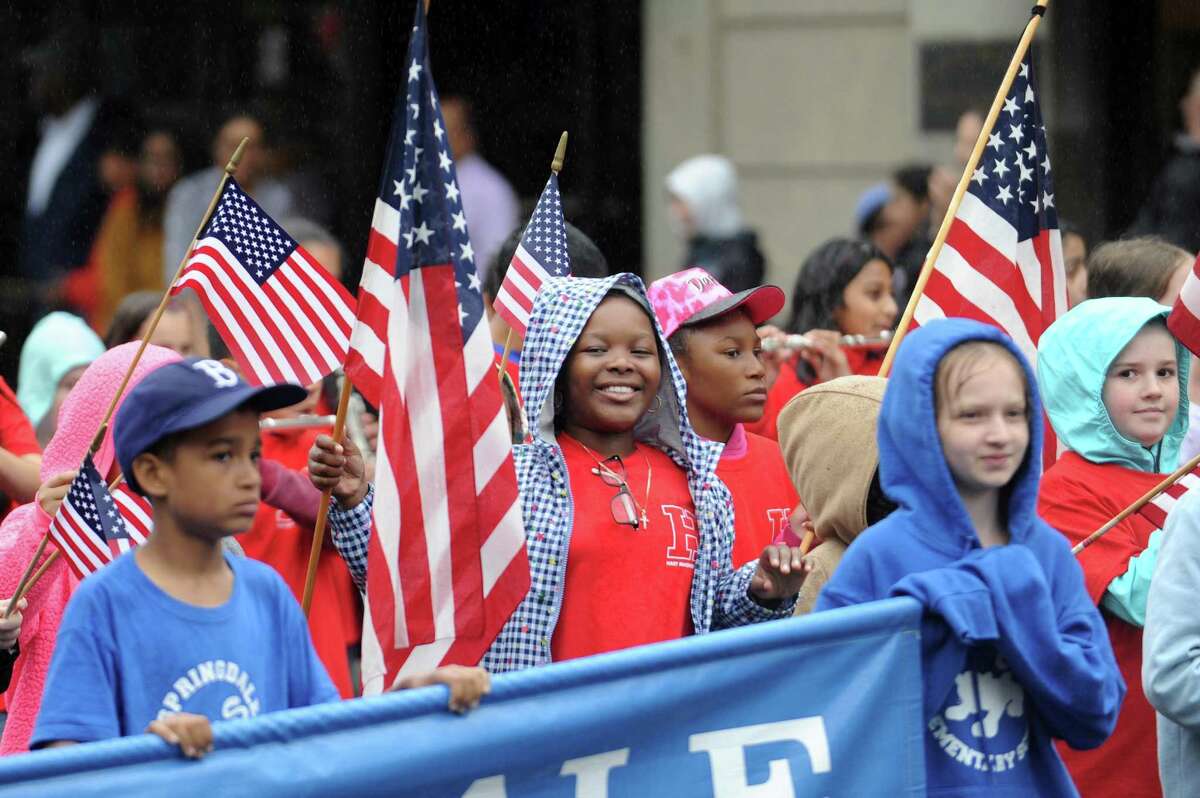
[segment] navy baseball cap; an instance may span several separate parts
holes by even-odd
[[[143,493],[132,474],[132,461],[168,435],[204,426],[243,406],[262,413],[300,403],[307,397],[307,389],[288,383],[257,387],[247,384],[232,370],[215,359],[190,358],[165,365],[149,373],[126,396],[115,418],[113,434],[117,460],[128,483],[136,492]]]

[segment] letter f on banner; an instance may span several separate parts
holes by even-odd
[[[689,739],[689,752],[707,752],[710,759],[714,798],[795,798],[790,763],[785,759],[770,760],[768,780],[754,786],[747,783],[745,749],[750,746],[780,742],[799,742],[808,753],[814,775],[831,771],[829,746],[822,716],[785,721],[734,728],[691,735]]]

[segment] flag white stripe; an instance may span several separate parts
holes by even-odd
[[[218,315],[226,325],[247,359],[256,378],[261,383],[269,383],[275,381],[262,359],[258,345],[251,341],[239,322],[240,312],[235,316],[213,285],[208,274],[194,270],[186,272],[178,284],[182,286],[190,282],[198,284],[192,288],[199,291],[214,307]]]
[[[1200,482],[1200,476],[1193,472],[1185,475],[1179,480],[1177,484],[1181,484],[1188,490],[1195,488]]]
[[[87,532],[87,526],[68,501],[63,501],[60,507],[60,513],[64,516],[59,520],[58,527],[63,534],[71,543],[73,548],[91,563],[89,570],[95,570],[106,563],[105,553],[100,550],[98,542],[90,539],[94,536]]]
[[[51,527],[52,536],[60,551],[65,554],[74,566],[75,571],[86,574],[91,572],[95,569],[91,565],[83,561],[75,550],[74,546],[70,544],[63,539],[64,533],[56,524]]]
[[[522,328],[527,328],[531,314],[514,299],[506,284],[501,287],[494,304],[499,307],[507,309],[518,321]]]
[[[398,243],[400,223],[400,216],[399,211],[376,197],[371,224],[372,229],[384,236],[387,240],[394,244]]]
[[[283,366],[288,366],[294,381],[304,385],[309,385],[324,374],[313,361],[308,352],[293,339],[296,332],[292,324],[285,319],[275,303],[271,301],[266,293],[234,256],[218,239],[204,239],[219,252],[224,260],[223,277],[234,287],[239,281],[243,287],[241,293],[255,297],[281,334],[278,338],[270,334],[266,335],[265,341],[272,352],[278,351],[278,367],[287,374]],[[286,346],[300,363],[307,375],[298,374],[290,365],[290,359],[282,352],[281,346]],[[309,379],[305,377],[314,374],[319,376]],[[254,318],[258,314],[249,314]]]
[[[323,295],[324,301],[313,301],[313,306],[323,308],[329,316],[335,316],[342,321],[343,327],[332,326],[344,340],[347,335],[342,331],[352,326],[354,319],[352,309],[330,283],[332,274],[312,258],[309,253],[297,248],[288,259],[297,269],[304,272]]]
[[[1066,267],[1063,258],[1061,236],[1061,230],[1052,227],[1049,231],[1049,249],[1051,260],[1053,284],[1054,312],[1055,320],[1068,311]]]
[[[361,645],[361,677],[364,696],[381,694],[384,690],[384,681],[386,674],[386,663],[372,617],[370,600],[363,600],[363,619]],[[378,513],[378,503],[382,497],[382,484],[377,484],[376,508],[374,512]],[[384,474],[379,468],[381,460],[377,459],[377,474]],[[382,442],[377,457],[383,453]],[[401,614],[401,607],[396,606],[397,614]],[[376,532],[383,533],[383,528],[379,527]],[[389,560],[389,571],[393,570]],[[407,634],[403,639],[407,640]]]
[[[455,641],[451,639],[441,639],[413,647],[391,682],[391,686],[395,687],[404,676],[419,673],[428,673],[440,666],[446,653]]]
[[[351,340],[351,349],[359,353],[364,363],[375,375],[382,377],[387,348],[383,341],[378,337],[373,329],[365,324],[358,324],[353,332]]]
[[[310,378],[303,384],[307,385],[317,381],[340,365],[340,359],[328,346],[324,338],[317,330],[316,325],[323,323],[327,329],[335,329],[326,313],[318,310],[319,318],[308,323],[301,322],[299,331],[310,344],[308,349],[301,342],[294,348],[310,350],[315,349],[319,354],[320,362],[315,364],[316,374],[305,375]],[[294,285],[298,282],[290,273],[285,264],[267,284],[272,292],[278,297],[280,303],[284,304],[301,321],[312,315],[302,309],[282,283],[286,281]]]
[[[399,347],[389,347],[392,371],[400,377],[414,449],[417,453],[417,476],[420,493],[436,639],[452,637],[455,631],[453,578],[444,431],[437,370],[433,355],[433,344],[423,283],[424,271],[415,268],[409,275],[409,317],[401,328],[395,321],[397,314],[393,312],[389,333],[389,341],[407,340],[403,357]]]
[[[519,260],[526,270],[532,273],[536,286],[531,297],[540,289],[542,284],[551,276],[550,272],[545,268],[540,259],[530,253],[524,248],[523,243],[519,243],[514,255],[514,259]],[[510,267],[507,273],[520,273]],[[534,286],[534,282],[528,282],[529,286]],[[526,282],[522,276],[522,283]]]
[[[490,594],[492,589],[525,544],[525,535],[519,501],[512,503],[496,528],[481,547],[481,562],[483,577],[483,586],[485,597]]]
[[[1034,304],[1040,309],[1043,301],[1042,292],[1042,265],[1034,248],[1032,239],[1027,239],[1018,243],[1016,248],[1017,268],[1027,291]]]
[[[968,192],[963,197],[956,218],[967,224],[975,234],[999,254],[1015,266],[1012,257],[1017,250],[1018,240],[1017,232],[1011,223],[996,213],[975,195]],[[1031,295],[1040,297],[1040,289],[1036,293],[1031,290]]]
[[[1182,287],[1179,299],[1185,309],[1194,317],[1200,318],[1200,279],[1196,279],[1194,271],[1185,281]]]
[[[926,294],[922,294],[918,301],[913,317],[917,324],[923,326],[936,319],[941,319],[946,317],[944,310],[933,300]]]
[[[495,353],[489,325],[480,322],[475,328],[466,342],[464,354],[464,362],[466,373],[466,383],[468,396],[474,393],[482,380],[487,379],[495,379]]]
[[[951,281],[956,291],[965,299],[995,320],[1013,340],[1026,356],[1031,358],[1036,356],[1036,348],[1011,297],[973,268],[954,247],[947,245],[941,250],[935,267]]]
[[[364,269],[360,284],[360,291],[364,291],[376,299],[384,308],[391,309],[393,301],[392,286],[397,281],[381,266],[368,259],[364,263]]]
[[[396,647],[408,646],[407,620],[401,598],[401,581],[398,569],[400,536],[402,516],[398,488],[393,478],[390,457],[385,438],[380,435],[376,455],[376,474],[382,477],[376,481],[376,495],[373,511],[374,529],[387,566],[389,581],[396,599],[394,607],[394,638]],[[370,629],[374,638],[374,627],[364,620],[364,682],[365,678],[366,647],[365,630]],[[387,422],[387,408],[380,408],[380,427]]]
[[[511,451],[511,436],[505,407],[501,405],[499,412],[494,417],[483,434],[476,442],[473,449],[474,470],[476,494],[482,493],[496,472],[507,459]]]

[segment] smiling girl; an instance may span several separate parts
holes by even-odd
[[[792,297],[791,314],[785,333],[803,334],[813,345],[800,350],[778,366],[778,376],[771,387],[762,419],[748,427],[751,432],[777,439],[777,415],[792,397],[809,386],[848,374],[876,375],[884,355],[884,347],[845,347],[840,344],[842,336],[852,335],[875,338],[893,329],[898,311],[893,295],[891,260],[872,244],[856,239],[834,238],[821,245],[806,259],[797,277]]]
[[[688,422],[683,379],[654,319],[639,277],[622,274],[602,279],[550,278],[537,294],[524,341],[520,385],[530,420],[532,441],[513,448],[531,577],[531,587],[480,663],[491,673],[503,672],[790,615],[805,572],[798,549],[771,545],[755,560],[734,571],[730,562],[733,534],[729,491],[714,473],[722,446],[699,435]],[[364,487],[360,458],[347,440],[340,451],[327,436],[318,439],[309,457],[310,478],[319,489],[331,488],[336,502],[329,514],[334,540],[361,589],[364,584],[373,489]]]
[[[1076,544],[1096,530],[1163,479],[1176,465],[1179,447],[1187,430],[1187,410],[1180,407],[1180,396],[1186,392],[1189,355],[1167,330],[1164,322],[1170,309],[1148,298],[1116,297],[1084,301],[1051,325],[1039,341],[1038,377],[1046,398],[1046,409],[1057,436],[1068,450],[1044,475],[1039,509],[1044,518]],[[1084,753],[1063,749],[1064,758],[1082,795],[1159,796],[1155,715],[1141,688],[1142,642],[1148,591],[1162,537],[1160,527],[1166,513],[1151,505],[1117,525],[1079,554],[1088,592],[1101,609],[1129,693],[1112,738],[1102,748]]]

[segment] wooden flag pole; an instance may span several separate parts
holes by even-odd
[[[8,608],[2,617],[8,617],[12,607],[31,590],[54,562],[58,560],[61,555],[61,549],[56,548],[42,563],[33,574],[26,584],[19,583]],[[29,568],[37,561],[45,547],[46,542],[50,539],[47,533],[43,538],[39,547],[31,561]],[[109,491],[113,490],[123,479],[123,475],[119,474],[109,485]]]
[[[170,284],[166,287],[161,301],[150,319],[149,325],[117,391],[115,392],[92,443],[92,452],[98,450],[119,401],[133,375],[134,371],[170,301],[172,288],[178,280],[198,239],[219,201],[225,186],[236,170],[249,139],[243,138],[226,165],[222,177]]]
[[[562,131],[551,165],[551,170],[554,175],[558,175],[563,167],[568,141],[568,131]],[[513,331],[510,326],[506,339],[502,356],[497,365],[499,375],[502,380],[506,362],[510,354],[513,340]]]
[[[957,186],[943,221],[927,255],[901,319],[883,360],[878,376],[887,377],[899,346],[910,326],[917,306],[947,237],[950,228],[965,194],[1010,89],[1043,16],[1049,0],[1038,0],[991,106],[968,162]]]
[[[302,609],[307,619],[311,608],[319,559],[322,549],[329,507],[332,496],[332,487],[322,492],[315,524],[302,597]],[[333,439],[337,444],[342,441],[352,387],[351,379],[344,377],[342,383],[332,434]]]
[[[14,610],[18,600],[26,592],[30,583],[30,579],[42,555],[49,540],[49,534],[43,536],[30,561],[17,584],[12,597],[0,618],[7,619]]]
[[[1085,549],[1091,545],[1118,524],[1139,510],[1173,485],[1180,479],[1200,466],[1200,453],[1185,463],[1146,493],[1078,544],[1072,548],[1072,553],[1077,556]]]

